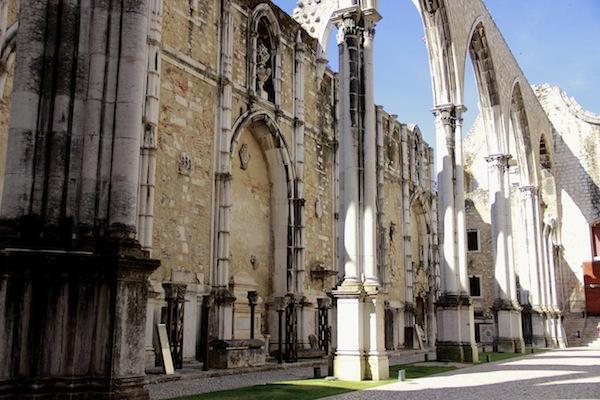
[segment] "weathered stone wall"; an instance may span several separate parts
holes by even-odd
[[[394,332],[393,340],[386,338],[386,345],[395,349],[405,345],[404,329],[406,321],[412,321],[416,314],[415,306],[418,297],[427,302],[435,301],[435,294],[431,298],[431,284],[436,282],[436,258],[434,254],[437,224],[434,214],[436,197],[432,187],[431,176],[431,165],[432,149],[424,142],[417,126],[400,123],[395,115],[390,115],[378,106],[379,154],[378,165],[380,180],[378,191],[380,210],[378,230],[380,252],[379,263],[385,267],[383,275],[383,287],[387,294],[388,307],[393,311],[388,315],[393,315],[393,327],[386,332]],[[426,306],[423,310],[426,318],[422,326],[429,341],[427,311]]]
[[[600,117],[584,110],[577,103],[558,87],[547,85],[533,87],[554,127],[554,150],[553,169],[557,185],[556,204],[549,204],[557,209],[560,226],[560,242],[563,247],[560,274],[557,278],[563,287],[557,291],[565,306],[565,311],[578,312],[582,311],[584,306],[583,279],[582,263],[591,260],[592,253],[589,227],[600,220],[600,166],[599,162],[600,146]]]
[[[467,193],[465,206],[467,230],[477,230],[479,233],[479,240],[480,246],[478,251],[467,251],[467,257],[468,273],[470,277],[474,275],[480,277],[481,296],[473,298],[475,312],[480,312],[485,314],[489,313],[494,301],[495,295],[495,283],[492,252],[491,219],[489,207],[488,191],[480,189]]]

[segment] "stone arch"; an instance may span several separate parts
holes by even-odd
[[[509,130],[511,135],[514,139],[516,148],[514,150],[519,168],[521,182],[521,186],[529,186],[537,183],[537,169],[534,163],[533,153],[527,112],[524,103],[519,80],[515,79],[510,98],[509,125]],[[512,149],[509,144],[508,149],[510,153]]]
[[[413,2],[422,16],[426,36],[430,65],[430,71],[434,104],[436,106],[440,106],[450,104],[460,104],[460,98],[458,98],[457,85],[460,81],[457,76],[455,49],[445,0],[413,0]]]
[[[282,83],[282,75],[281,42],[280,44],[281,30],[278,20],[273,11],[269,3],[261,3],[254,8],[250,17],[247,44],[248,42],[247,72],[248,76],[247,83],[247,88],[250,93],[258,96],[279,105],[281,101]],[[267,53],[261,53],[260,49],[261,45],[265,46]],[[257,82],[264,77],[264,85]]]
[[[295,174],[287,145],[277,124],[271,116],[263,112],[255,112],[242,115],[233,127],[230,148],[230,161],[233,166],[233,157],[243,157],[243,150],[240,141],[243,132],[247,130],[259,146],[265,159],[268,170],[267,172],[271,187],[271,197],[270,201],[271,215],[271,226],[273,261],[271,293],[277,296],[282,296],[288,293],[294,292],[296,274],[293,254],[294,222],[293,193]]]
[[[486,130],[488,133],[487,141],[490,154],[506,153],[508,146],[504,133],[499,90],[498,85],[492,51],[488,41],[486,31],[482,21],[479,17],[474,23],[474,26],[469,37],[467,47],[472,63],[478,89],[481,112]],[[464,75],[460,82],[464,82]]]
[[[412,297],[415,302],[414,315],[416,323],[421,326],[429,342],[433,342],[435,325],[433,321],[435,317],[434,308],[435,295],[431,288],[435,278],[434,263],[432,248],[433,236],[431,211],[428,205],[428,200],[426,195],[422,190],[418,190],[412,194],[409,203],[410,217],[409,221],[411,253],[411,274],[407,273],[407,288],[412,289]]]
[[[325,58],[330,36],[334,26],[332,22],[332,18],[335,12],[339,9],[345,8],[347,6],[352,6],[351,0],[342,0],[345,4],[337,4],[337,1],[300,0],[299,0],[293,12],[293,16],[307,31],[311,36],[317,38],[319,46],[317,58]]]

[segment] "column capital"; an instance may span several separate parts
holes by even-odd
[[[435,117],[441,121],[443,125],[452,125],[453,127],[456,117],[456,107],[452,104],[446,104],[444,105],[439,105],[432,109],[432,113],[433,113]]]
[[[359,23],[360,17],[360,10],[356,7],[353,8],[349,10],[347,10],[343,13],[338,15],[334,15],[332,21],[337,28],[338,28],[338,32],[336,37],[338,45],[343,44],[347,36],[359,36],[364,29]]]
[[[455,145],[455,140],[454,133],[456,126],[456,107],[452,104],[445,104],[447,105],[436,106],[432,111],[435,117],[436,121],[436,125],[445,130],[445,137],[446,145],[451,152]]]
[[[525,186],[520,186],[518,189],[522,199],[533,199],[537,194],[539,190],[538,187],[531,185],[527,185]]]
[[[485,158],[485,160],[488,164],[490,171],[498,170],[504,173],[507,169],[509,160],[513,157],[509,154],[494,154]]]

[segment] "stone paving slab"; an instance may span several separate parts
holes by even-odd
[[[422,400],[487,400],[504,399],[519,400],[600,399],[600,349],[584,348],[571,348],[563,350],[557,350],[491,363],[486,363],[429,377],[400,382],[363,391],[327,398],[338,400],[376,400],[399,399]]]

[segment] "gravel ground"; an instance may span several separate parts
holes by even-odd
[[[600,399],[600,349],[584,348],[570,348],[565,350],[558,350],[495,363],[484,364],[421,379],[396,383],[364,391],[328,398],[339,400],[376,400],[399,399],[422,400],[491,400],[500,399],[523,400]]]
[[[217,391],[270,383],[280,381],[308,378],[313,376],[313,368],[289,368],[287,369],[277,370],[230,375],[218,377],[175,381],[148,385],[151,400],[168,399],[175,397]]]
[[[231,389],[288,380],[309,378],[313,376],[313,367],[289,367],[285,369],[278,369],[267,371],[253,372],[215,377],[203,377],[199,378],[185,377],[186,374],[198,373],[198,369],[194,370],[184,371],[184,379],[165,382],[152,382],[148,387],[151,400],[157,400],[170,399],[176,397]],[[424,360],[424,353],[421,351],[409,351],[390,354],[390,364],[400,364],[417,362]],[[326,375],[327,369],[326,364],[321,366],[321,373]],[[435,352],[429,352],[430,359],[435,358]],[[158,379],[154,375],[151,379]]]

